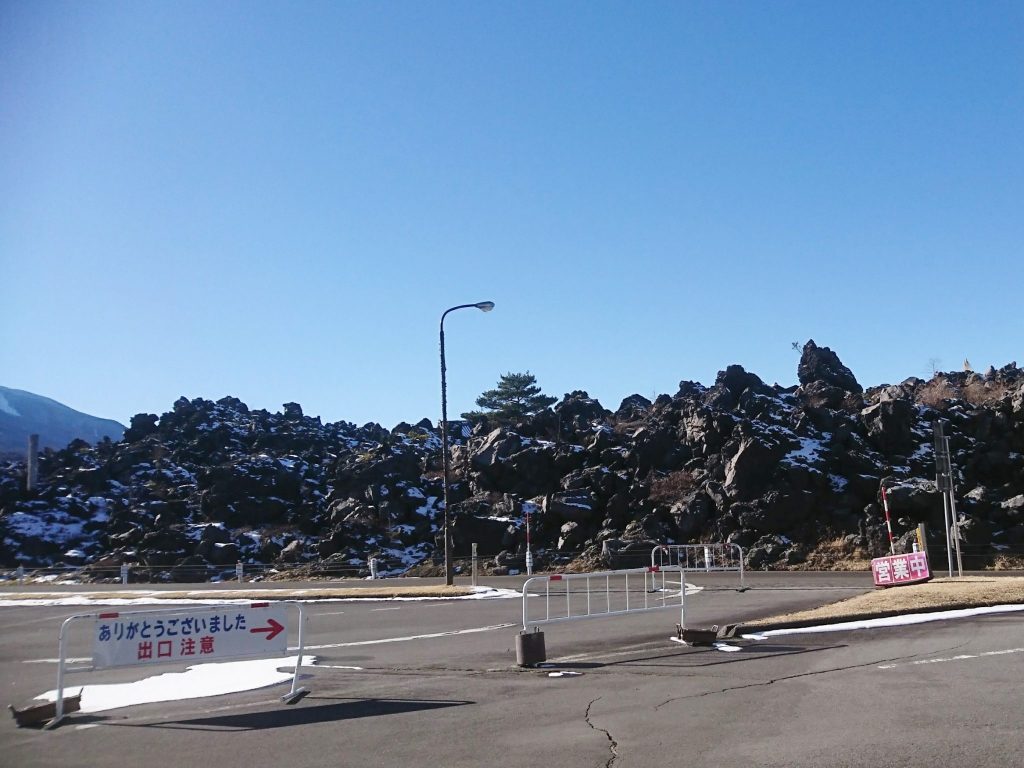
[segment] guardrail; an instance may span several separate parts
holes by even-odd
[[[651,551],[651,567],[662,567],[677,566],[685,572],[738,572],[741,592],[746,589],[745,582],[744,557],[743,549],[739,545],[724,543],[658,545]]]
[[[241,582],[252,582],[288,572],[289,566],[248,563],[238,563],[228,566],[198,565],[154,566],[131,564],[102,566],[92,565],[74,566],[22,567],[0,571],[0,581],[16,581],[20,584],[29,583],[78,583],[83,582],[106,583],[195,583],[236,581]],[[311,564],[310,574],[319,577],[351,578],[364,576],[365,569],[351,566],[339,566],[331,564]]]
[[[685,627],[685,586],[683,582],[683,571],[679,566],[653,567],[576,574],[557,574],[530,578],[525,581],[522,590],[523,631],[544,624],[676,608],[680,609],[680,625]],[[531,617],[529,610],[532,589],[537,589],[543,584],[544,617]],[[675,584],[668,582],[666,576],[671,573],[680,574],[679,589],[675,591]],[[648,578],[661,583],[656,593],[648,590]]]

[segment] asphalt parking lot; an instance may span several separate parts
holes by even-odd
[[[687,647],[671,641],[678,615],[670,611],[545,626],[548,664],[536,670],[515,667],[515,638],[520,629],[521,601],[495,600],[307,603],[307,651],[317,662],[303,668],[303,682],[312,693],[293,707],[280,704],[285,685],[221,696],[140,705],[91,714],[76,713],[54,732],[17,728],[9,717],[0,724],[0,764],[15,766],[394,766],[399,765],[648,766],[654,763],[694,766],[1012,766],[1024,763],[1019,723],[1019,684],[1024,677],[1024,615],[1011,613],[893,628],[839,632],[820,631],[731,641],[725,649]],[[688,625],[727,624],[822,604],[872,588],[864,574],[750,574],[749,591],[738,592],[727,575],[687,577],[705,589],[687,598]],[[20,704],[55,686],[58,627],[62,618],[83,608],[0,607],[0,667],[7,703]],[[166,664],[158,670],[120,669],[69,674],[68,687],[129,680],[182,668]],[[496,579],[494,585],[515,588],[522,579]]]

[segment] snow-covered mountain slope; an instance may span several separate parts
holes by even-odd
[[[40,437],[40,448],[62,449],[75,439],[81,439],[95,444],[105,437],[119,441],[126,427],[115,421],[96,417],[75,410],[54,400],[29,392],[0,386],[0,454],[25,455],[29,435],[37,433]]]

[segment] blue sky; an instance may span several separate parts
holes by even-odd
[[[549,395],[583,388],[613,410],[627,394],[675,393],[681,378],[712,384],[717,371],[738,362],[770,383],[796,384],[796,340],[831,346],[865,386],[897,381],[931,371],[1021,361],[1024,268],[1024,6],[1014,2],[502,3],[0,2],[0,384],[43,394],[86,412],[127,422],[133,413],[168,411],[176,398],[237,396],[258,409],[293,401],[326,420],[394,423],[439,417],[438,319],[447,306],[492,299],[494,312],[459,311],[446,320],[450,412],[460,413],[503,372],[531,370]]]

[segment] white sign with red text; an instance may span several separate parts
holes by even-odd
[[[253,603],[236,605],[224,605],[173,611],[148,611],[128,613],[109,612],[100,614],[95,618],[93,656],[93,666],[97,668],[144,665],[168,662],[200,662],[228,658],[284,655],[287,650],[287,617],[285,604]]]

